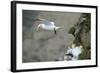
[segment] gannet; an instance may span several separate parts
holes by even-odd
[[[58,26],[57,25],[56,27],[55,22],[44,19],[36,19],[42,22],[37,26],[37,32],[39,29],[40,28],[45,30],[54,31],[55,35],[56,34],[56,30],[63,28]]]

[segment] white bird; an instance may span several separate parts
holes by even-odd
[[[73,60],[78,60],[79,58],[79,56],[82,52],[82,48],[80,47],[75,47],[74,49],[73,47],[72,53],[74,57],[73,56]]]
[[[59,27],[54,24],[56,23],[45,19],[36,19],[42,22],[37,26],[37,30],[38,32],[39,28],[41,28],[45,30],[54,31],[55,35],[56,34],[56,30],[61,29],[63,27]]]
[[[71,56],[72,60],[78,60],[79,59],[79,55],[82,53],[83,47],[81,46],[75,46],[75,44],[72,44],[72,48],[69,47],[66,53],[65,52],[66,56],[68,54],[72,54],[74,56]]]

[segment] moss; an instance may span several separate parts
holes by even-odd
[[[84,50],[83,51],[80,55],[79,58],[80,60],[91,59],[91,51],[86,49]]]
[[[84,49],[82,53],[80,54],[79,59],[82,60],[91,59],[91,47],[89,43],[89,46],[87,42],[90,41],[88,37],[85,35],[89,34],[88,35],[90,38],[90,34],[87,32],[91,31],[91,14],[89,13],[82,13],[82,14],[79,19],[77,23],[72,27],[69,29],[68,33],[73,35],[75,38],[73,42],[74,43],[78,46],[81,45],[83,45]],[[82,18],[86,18],[86,20],[82,20]],[[78,29],[79,32],[77,32],[77,30]],[[76,31],[77,33],[76,35]],[[88,45],[88,46],[87,47],[87,45]]]
[[[75,31],[75,27],[71,27],[68,32],[70,34],[74,35]]]

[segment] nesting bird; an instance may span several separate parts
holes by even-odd
[[[68,61],[69,59],[72,60],[78,60],[79,58],[79,56],[82,52],[82,48],[84,47],[80,46],[75,46],[75,44],[72,44],[72,47],[67,50],[67,52],[66,52],[64,57],[66,58],[66,56]]]
[[[63,28],[58,26],[57,26],[54,24],[56,23],[45,19],[36,19],[42,22],[37,26],[37,32],[39,29],[40,28],[45,30],[54,31],[54,33],[55,35],[57,30]]]

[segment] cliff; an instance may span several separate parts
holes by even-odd
[[[84,49],[82,53],[80,55],[80,59],[91,59],[91,14],[87,13],[82,13],[77,23],[75,24],[74,25],[74,26],[70,28],[69,33],[73,35],[75,38],[73,42],[73,44],[74,42],[77,46],[82,45]]]

